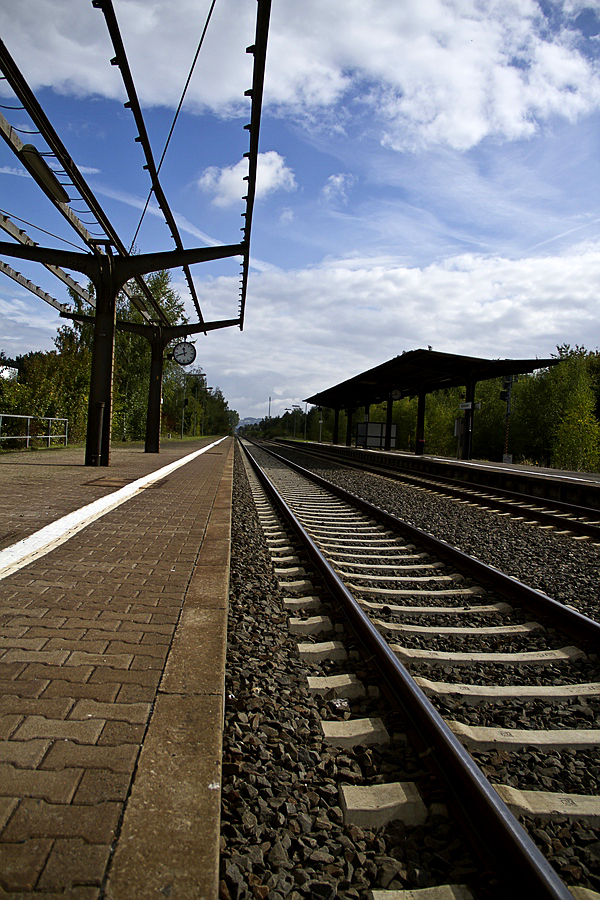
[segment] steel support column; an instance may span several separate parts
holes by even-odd
[[[388,396],[386,408],[386,423],[385,430],[384,449],[387,451],[391,450],[392,423],[393,407],[393,399]]]
[[[145,441],[145,453],[160,453],[160,433],[163,367],[165,341],[159,328],[155,328],[151,337],[148,338],[151,349],[151,359]]]
[[[475,389],[477,383],[474,376],[470,376],[466,384],[466,392],[465,401],[469,405],[465,412],[464,423],[465,421],[465,428],[464,437],[462,445],[462,459],[469,461],[472,457],[473,427],[474,421]]]
[[[116,323],[116,302],[117,294],[122,285],[115,275],[112,255],[98,257],[99,269],[99,276],[96,280],[96,311],[94,323],[94,342],[93,340],[85,460],[85,466],[110,466],[110,441],[112,417],[112,402],[114,347]]]
[[[424,388],[419,389],[418,399],[417,416],[415,439],[415,455],[422,455],[424,451],[425,439],[425,418],[426,396],[426,392]]]
[[[340,409],[336,408],[334,411],[334,425],[333,432],[332,441],[334,445],[339,443],[339,421]]]
[[[352,444],[352,424],[353,410],[351,406],[347,410],[347,418],[346,441],[346,446],[350,447]]]

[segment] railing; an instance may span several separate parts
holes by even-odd
[[[33,442],[43,441],[49,449],[52,441],[64,441],[64,447],[68,442],[68,418],[53,418],[34,415],[30,416],[14,414],[0,413],[0,449],[3,441],[25,441],[28,450]],[[25,434],[5,434],[6,420],[24,420],[25,426]],[[18,422],[13,423],[9,422],[8,429],[12,424],[16,431]],[[48,423],[41,431],[38,423]],[[57,432],[55,428],[63,428]]]

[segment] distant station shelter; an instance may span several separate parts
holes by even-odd
[[[392,423],[393,401],[407,397],[418,397],[415,451],[416,455],[423,454],[425,439],[425,411],[427,394],[439,389],[461,386],[465,387],[465,402],[461,404],[464,414],[460,447],[460,459],[471,459],[473,420],[475,408],[475,388],[479,381],[528,373],[557,364],[560,359],[486,359],[421,349],[417,349],[402,354],[382,364],[307,398],[305,402],[321,407],[333,409],[335,413],[333,443],[339,443],[339,412],[344,409],[347,414],[346,446],[350,446],[352,440],[353,412],[362,407],[365,411],[365,422],[360,424],[357,434],[359,446],[375,446],[388,450],[394,447],[395,427]],[[369,423],[369,409],[371,405],[387,402],[386,424]]]

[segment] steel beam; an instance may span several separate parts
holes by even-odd
[[[160,424],[164,354],[165,348],[172,340],[192,334],[228,327],[239,324],[239,320],[219,320],[212,322],[204,322],[193,325],[184,324],[167,327],[117,320],[116,325],[117,330],[136,334],[146,339],[151,346],[151,362],[145,436],[145,453],[160,453]],[[95,317],[67,312],[61,312],[61,317],[84,323],[96,324]],[[95,430],[92,440],[95,448],[97,439]],[[91,412],[97,414],[97,410]],[[97,423],[94,428],[98,428]]]

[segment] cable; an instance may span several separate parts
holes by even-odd
[[[157,169],[157,174],[160,172],[174,129],[186,95],[203,43],[216,1],[212,0],[211,4],[191,67],[167,138]],[[153,192],[153,187],[151,187],[139,221],[133,238],[131,243],[129,252],[131,253],[150,202]]]
[[[77,245],[72,242],[42,228],[22,218],[3,209],[0,209],[0,213],[21,222],[42,232],[79,250],[81,249],[80,245]]]

